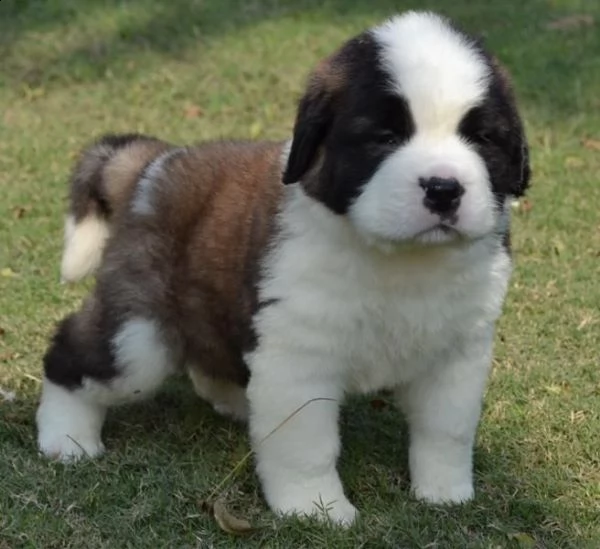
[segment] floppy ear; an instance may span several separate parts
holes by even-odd
[[[344,63],[341,54],[337,53],[323,60],[316,68],[308,80],[307,89],[299,104],[295,124],[291,149],[283,178],[283,183],[288,184],[300,181],[315,163],[318,157],[319,150],[329,131],[333,122],[336,98],[345,81]]]
[[[327,92],[322,82],[313,83],[300,102],[294,129],[292,144],[286,168],[283,177],[283,183],[288,184],[298,182],[314,164],[320,146],[323,142],[327,134],[333,118],[331,94]]]
[[[292,146],[283,178],[284,184],[295,183],[300,180],[314,164],[320,147],[327,134],[333,118],[332,97],[321,78],[314,75],[308,89],[300,103],[294,127],[294,136],[292,142]]]
[[[516,143],[512,154],[511,162],[514,166],[515,176],[510,186],[510,194],[515,197],[520,197],[524,195],[529,185],[531,174],[529,155],[529,149],[522,121],[519,115],[511,76],[508,70],[500,61],[497,57],[491,56],[491,64],[497,75],[499,83],[510,105],[512,122],[514,128],[516,133],[514,139]]]
[[[516,197],[520,197],[524,195],[529,186],[531,175],[531,171],[529,159],[529,148],[525,136],[522,134],[521,154],[519,155],[520,161],[519,171],[520,175],[519,179],[514,182],[511,188],[511,194]]]

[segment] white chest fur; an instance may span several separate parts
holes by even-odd
[[[331,215],[322,205],[313,202],[297,189],[291,189],[281,216],[281,234],[267,258],[264,277],[260,292],[262,300],[277,300],[277,304],[263,309],[255,319],[260,342],[280,351],[282,358],[289,354],[312,357],[333,374],[341,375],[347,391],[365,392],[393,386],[409,381],[424,369],[451,359],[454,352],[460,352],[462,343],[479,330],[488,330],[500,313],[511,268],[509,256],[496,242],[482,240],[465,247],[393,250],[384,251],[364,244],[343,217]]]

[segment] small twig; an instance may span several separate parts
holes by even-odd
[[[212,491],[206,500],[207,502],[211,502],[215,495],[219,493],[224,485],[243,467],[255,451],[252,449],[247,452],[235,466],[217,485]],[[260,440],[259,444],[262,444],[289,421],[310,404],[319,401],[331,401],[335,403],[336,399],[325,397],[317,397],[307,401],[295,410],[283,420],[264,437]]]
[[[40,380],[39,378],[27,373],[26,373],[22,376],[39,384],[43,383],[42,382],[41,378]]]
[[[87,451],[78,441],[68,434],[66,436],[80,448],[83,452],[86,457],[89,458],[91,457],[89,453]]]

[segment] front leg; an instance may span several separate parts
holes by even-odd
[[[340,447],[338,413],[343,391],[336,369],[326,360],[317,357],[259,349],[249,360],[251,377],[247,392],[250,408],[250,432],[257,463],[257,470],[267,502],[273,511],[284,514],[313,515],[347,525],[354,521],[356,510],[346,497],[336,468]]]
[[[481,409],[482,398],[490,365],[494,331],[490,329],[478,339],[470,338],[447,364],[437,364],[422,375],[398,390],[398,396],[408,422],[410,435],[409,462],[412,490],[417,498],[434,503],[459,503],[472,499],[474,494],[472,474],[472,457],[474,440]]]

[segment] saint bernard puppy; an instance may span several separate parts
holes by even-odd
[[[103,453],[101,432],[107,408],[150,396],[170,374],[186,370],[197,392],[220,412],[248,421],[259,476],[268,505],[278,513],[316,514],[349,525],[357,512],[346,496],[335,466],[340,452],[339,409],[346,394],[393,390],[410,428],[409,466],[414,496],[432,503],[459,503],[473,498],[472,450],[491,360],[495,323],[501,312],[511,270],[509,222],[511,200],[524,194],[529,181],[528,147],[507,74],[480,43],[437,14],[408,11],[350,40],[314,69],[299,105],[292,142],[215,142],[182,148],[141,135],[106,136],[82,153],[73,175],[61,275],[68,282],[96,272],[97,285],[78,312],[62,321],[44,358],[45,376],[37,419],[40,449],[45,455],[66,462]]]

